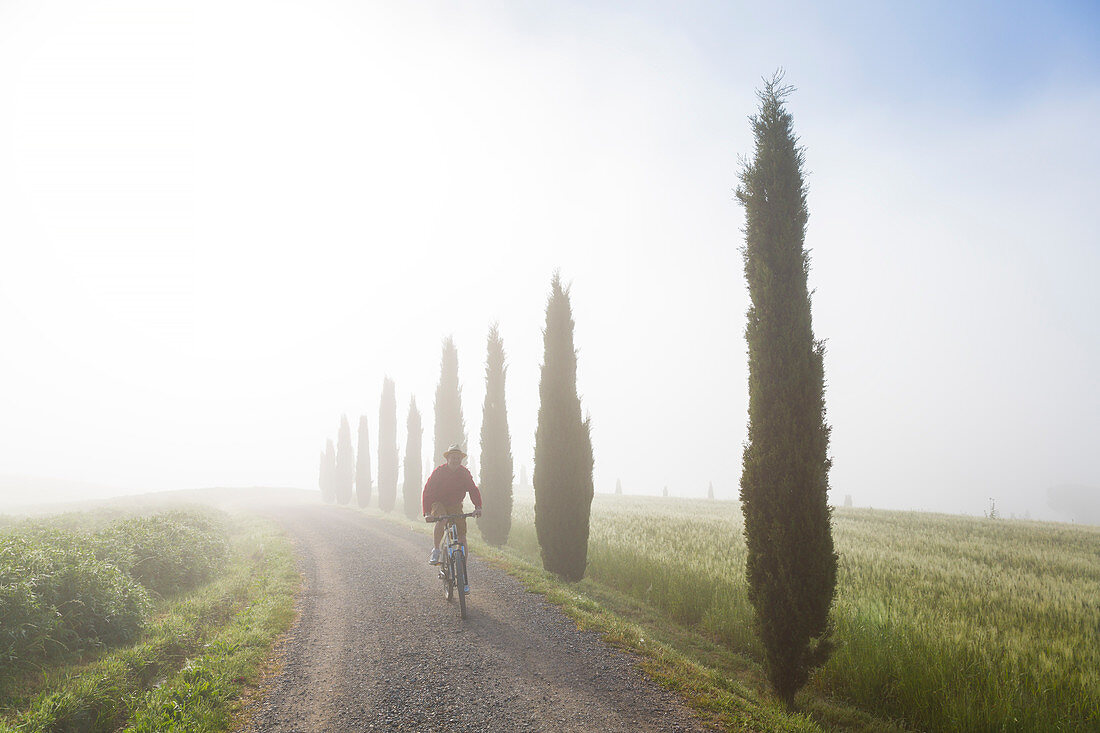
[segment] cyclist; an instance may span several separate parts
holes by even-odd
[[[439,516],[450,515],[459,515],[463,513],[462,503],[468,492],[474,504],[474,516],[481,516],[482,498],[469,470],[462,465],[462,460],[468,456],[458,444],[452,444],[443,455],[445,462],[436,468],[428,479],[423,489],[422,502],[425,519],[429,521]],[[434,548],[431,553],[429,563],[436,566],[440,560],[440,544],[445,528],[444,522],[437,522],[434,531]],[[466,519],[460,516],[456,521],[459,540],[465,547],[466,535]]]

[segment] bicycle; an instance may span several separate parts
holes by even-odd
[[[444,594],[447,601],[452,601],[457,586],[461,618],[465,619],[467,615],[466,606],[466,597],[468,582],[465,546],[458,539],[456,519],[464,517],[474,517],[476,512],[429,517],[428,522],[446,521],[444,536],[441,546],[445,551],[445,557],[440,558],[439,577],[444,585]]]

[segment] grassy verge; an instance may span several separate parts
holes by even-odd
[[[744,578],[744,546],[739,506],[733,502],[598,495],[593,502],[586,579],[570,585],[542,572],[530,498],[516,497],[508,545],[497,552],[481,545],[478,531],[471,531],[473,553],[489,558],[558,604],[582,626],[602,631],[609,640],[639,654],[649,674],[682,693],[695,707],[728,728],[863,730],[896,730],[900,725],[921,730],[1100,730],[1100,555],[1100,527],[841,508],[834,513],[834,536],[841,558],[834,617],[838,649],[796,698],[800,715],[786,715],[773,701],[760,668],[763,653],[753,631],[753,615]],[[426,533],[430,530],[420,522],[406,524]]]
[[[826,727],[843,727],[830,700],[922,730],[1100,730],[1100,576],[1100,528],[861,509],[838,509],[834,515],[834,536],[840,556],[835,618],[838,649],[811,681],[798,703]],[[659,613],[666,623],[758,663],[762,656],[744,579],[744,547],[738,503],[602,495],[593,502],[586,582],[618,592]],[[517,498],[507,550],[539,566],[531,503]]]
[[[475,552],[521,581],[528,590],[541,594],[575,620],[579,628],[599,632],[606,642],[637,655],[642,669],[653,679],[679,694],[707,721],[726,730],[778,731],[817,731],[821,729],[809,716],[790,713],[763,691],[751,663],[714,647],[684,631],[668,624],[666,619],[626,597],[591,582],[566,583],[511,552],[478,546]]]
[[[800,712],[790,712],[770,693],[761,667],[750,655],[739,653],[700,630],[670,620],[668,613],[589,577],[578,583],[567,583],[540,568],[537,545],[528,543],[524,526],[513,526],[514,537],[504,548],[493,548],[480,541],[479,533],[472,527],[469,537],[471,552],[518,579],[528,590],[541,594],[564,611],[580,628],[600,633],[606,642],[638,656],[642,670],[653,679],[681,696],[706,722],[725,730],[766,731],[898,731],[904,728],[808,690],[799,697]],[[369,515],[395,522],[429,536],[432,528],[394,513],[385,514],[373,508],[365,510]]]
[[[59,731],[114,731],[125,725],[136,731],[215,731],[229,728],[243,687],[257,679],[276,637],[289,626],[293,618],[293,598],[300,581],[289,540],[272,524],[251,518],[235,518],[231,531],[229,562],[217,577],[194,592],[166,601],[157,619],[148,625],[135,645],[113,651],[87,664],[65,666],[45,672],[39,691],[0,720],[0,732]]]

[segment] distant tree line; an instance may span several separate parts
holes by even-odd
[[[569,580],[579,580],[585,574],[590,507],[593,494],[593,461],[589,419],[582,416],[576,385],[576,353],[573,342],[574,327],[568,289],[555,272],[547,304],[534,476],[536,526],[545,568]],[[388,376],[383,382],[378,421],[377,483],[372,483],[369,424],[366,415],[359,418],[357,449],[353,447],[347,415],[341,415],[335,444],[328,439],[319,464],[319,489],[324,502],[349,505],[354,494],[358,507],[369,507],[377,486],[377,507],[388,513],[396,506],[399,465],[403,468],[402,510],[410,520],[419,517],[424,472],[443,462],[442,453],[451,444],[467,445],[467,437],[461,402],[458,350],[451,336],[442,341],[439,381],[435,390],[432,459],[422,465],[422,420],[414,396],[409,400],[404,461],[397,448],[396,385]],[[499,546],[506,544],[510,531],[515,476],[505,392],[507,370],[504,343],[498,324],[492,324],[487,337],[485,370],[486,388],[480,436],[480,487],[485,507],[476,525],[487,543]],[[526,471],[521,467],[521,484],[527,485]]]
[[[513,462],[505,399],[505,385],[506,369],[504,348],[498,325],[494,324],[490,329],[487,344],[486,373],[486,388],[481,429],[481,459],[480,488],[484,504],[483,516],[477,522],[479,530],[489,544],[500,546],[506,543],[510,529],[513,500]]]
[[[420,415],[414,396],[410,401],[406,425],[406,433],[407,437],[405,458],[404,462],[403,503],[406,516],[410,519],[414,519],[420,516],[421,506],[420,499],[424,478],[421,472],[421,447],[423,432]]]
[[[387,377],[384,379],[379,411],[378,485],[378,505],[383,511],[388,512],[394,508],[396,500],[398,465],[396,389],[394,381]]]

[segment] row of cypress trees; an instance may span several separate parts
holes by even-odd
[[[320,457],[319,486],[323,500],[328,503],[350,504],[354,492],[359,507],[368,507],[372,494],[372,478],[369,428],[366,416],[359,417],[358,450],[353,450],[349,423],[346,415],[342,414],[335,448],[330,438]],[[396,502],[398,476],[397,411],[394,380],[385,377],[380,404],[377,484],[378,506],[385,511],[392,511]],[[405,512],[411,517],[418,515],[420,470],[420,418],[414,399],[410,403],[408,423],[409,429],[405,467],[405,483],[402,493]],[[411,486],[416,487],[416,501],[410,501]]]
[[[783,99],[789,92],[778,72],[760,91],[760,112],[750,118],[756,147],[752,159],[744,163],[736,195],[746,212],[745,243],[742,253],[750,300],[745,331],[749,371],[749,435],[744,445],[741,490],[747,556],[745,572],[769,681],[788,707],[813,670],[825,662],[832,650],[830,612],[835,592],[838,560],[831,534],[831,511],[827,503],[830,429],[825,420],[824,385],[824,343],[814,338],[808,282],[809,258],[804,242],[808,214],[803,173],[804,157]],[[576,356],[569,291],[555,272],[547,305],[535,456],[535,524],[544,567],[571,581],[584,576],[591,500],[593,459],[589,417],[583,417],[576,389]],[[509,525],[488,510],[506,508],[510,523],[512,465],[504,401],[504,357],[497,327],[490,330],[481,465],[486,514],[480,525],[487,541],[506,542]],[[436,394],[435,461],[440,463],[445,445],[465,438],[457,376],[457,353],[450,338],[444,342],[440,384]],[[349,499],[350,439],[343,419],[336,451],[330,440],[321,458],[322,492],[327,501]]]
[[[350,504],[353,484],[358,506],[368,507],[372,493],[372,477],[367,416],[360,416],[357,451],[352,452],[349,422],[345,414],[341,419],[335,449],[330,439],[321,456],[319,482],[323,500],[330,503]],[[499,454],[507,457],[507,496],[495,474],[502,474],[504,467],[499,460],[491,461],[493,466],[490,492],[501,510],[505,512],[503,538],[494,544],[502,544],[506,540],[511,508],[511,457],[504,401],[504,364],[503,343],[495,324],[490,333],[487,373],[488,393],[494,397],[486,403],[486,420],[491,426],[488,430],[483,427],[483,443],[492,457],[499,453],[494,442],[498,434],[503,436],[503,452]],[[461,406],[457,351],[452,338],[444,339],[440,381],[436,394],[435,461],[430,466],[442,463],[442,453],[450,444],[466,442]],[[383,382],[379,413],[377,500],[379,508],[388,512],[395,508],[398,478],[398,456],[395,382],[387,376]],[[424,478],[421,467],[423,428],[420,414],[413,396],[410,401],[406,427],[407,438],[404,462],[404,477],[401,494],[404,512],[412,519],[420,515],[420,495]]]
[[[585,573],[590,510],[593,494],[593,459],[589,419],[582,416],[576,385],[576,354],[569,291],[555,272],[547,304],[534,470],[535,522],[545,568],[570,580],[579,580]],[[487,341],[486,389],[481,428],[480,487],[483,498],[483,516],[476,522],[486,542],[499,546],[506,543],[511,527],[514,469],[505,393],[507,367],[503,339],[497,324],[491,325]],[[330,439],[320,460],[319,483],[324,501],[350,504],[353,485],[359,507],[368,506],[372,493],[368,425],[365,416],[359,419],[358,451],[352,451],[350,429],[346,416],[342,416],[335,450]],[[449,444],[467,444],[458,373],[458,351],[451,336],[443,339],[439,381],[435,395],[433,465],[439,465]],[[397,479],[396,401],[394,381],[384,379],[379,418],[378,476],[378,507],[390,512],[395,506]],[[418,517],[424,475],[420,472],[422,423],[413,397],[409,407],[402,493],[404,511],[411,518]]]

